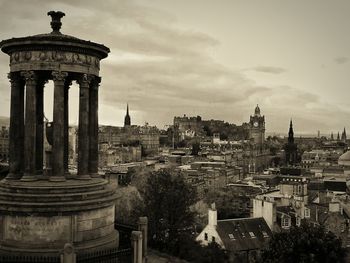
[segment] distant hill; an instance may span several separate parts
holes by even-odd
[[[10,118],[8,117],[0,116],[0,127],[3,126],[9,126],[10,122]]]

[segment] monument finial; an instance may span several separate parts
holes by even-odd
[[[60,29],[62,25],[61,20],[62,17],[66,14],[60,11],[50,11],[46,14],[49,16],[51,16],[52,20],[50,24],[52,29],[53,29],[52,33],[60,34]]]

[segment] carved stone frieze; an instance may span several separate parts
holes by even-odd
[[[21,51],[12,53],[10,57],[10,62],[11,64],[39,62],[55,62],[67,64],[73,64],[84,65],[92,67],[100,68],[100,59],[91,55],[77,53],[62,51],[51,51],[43,50],[41,51]]]

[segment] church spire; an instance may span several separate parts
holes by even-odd
[[[288,142],[290,143],[294,143],[294,134],[293,127],[292,118],[290,121],[290,124],[288,136]]]
[[[346,142],[347,138],[346,131],[345,126],[341,136],[341,140],[344,142]]]
[[[129,107],[127,102],[127,106],[126,115],[124,121],[124,127],[132,125],[131,124],[131,119],[129,113]]]
[[[337,141],[340,141],[340,137],[339,130],[337,136]]]

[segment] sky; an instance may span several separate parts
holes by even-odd
[[[248,121],[257,103],[266,119],[267,132],[286,133],[292,117],[296,133],[328,134],[342,131],[344,127],[350,127],[350,88],[350,31],[350,1],[346,0],[153,0],[106,0],[102,1],[76,0],[72,1],[30,0],[0,0],[0,40],[51,32],[50,19],[46,13],[51,10],[62,11],[67,15],[62,20],[62,33],[104,44],[111,49],[109,57],[101,61],[101,78],[99,109],[99,124],[122,126],[127,103],[129,103],[132,124],[142,125],[147,122],[160,128],[173,123],[173,116],[200,116],[204,119],[218,119],[237,124]],[[6,54],[0,53],[0,116],[9,116],[10,85],[7,79],[9,59]],[[78,120],[78,87],[75,83],[70,90],[70,123],[75,124]],[[45,115],[52,120],[52,81],[45,88]]]

